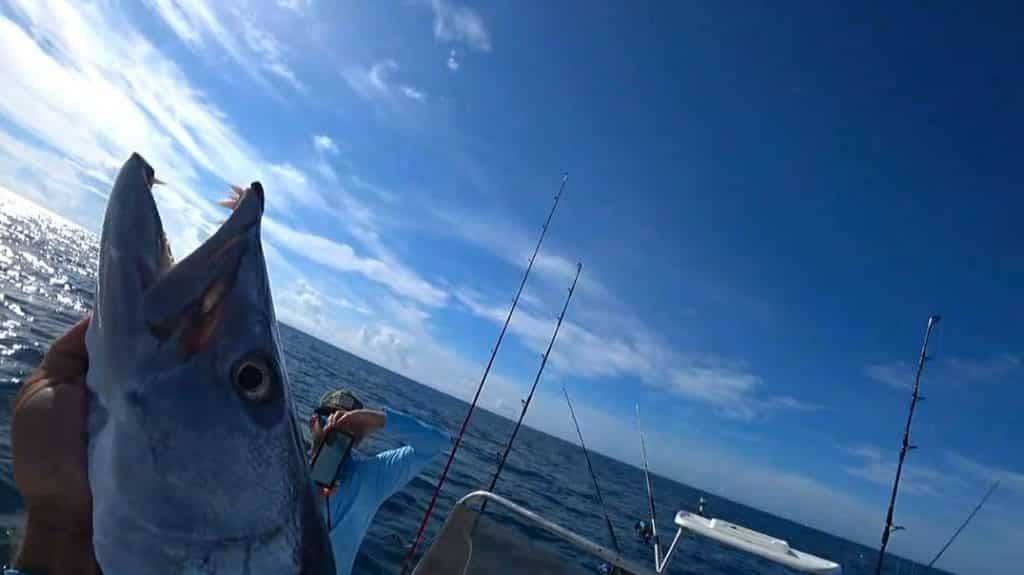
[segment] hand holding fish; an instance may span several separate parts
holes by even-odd
[[[87,479],[86,420],[88,401],[84,377],[89,363],[83,337],[90,321],[86,317],[52,344],[40,365],[25,382],[16,398],[11,424],[14,475],[15,483],[26,503],[27,514],[24,538],[14,566],[21,570],[51,573],[98,573],[91,541],[92,532],[91,515],[92,502]]]

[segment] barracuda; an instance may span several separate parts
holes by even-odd
[[[257,182],[238,196],[230,216],[209,239],[185,259],[174,265],[151,190],[155,180],[154,168],[135,153],[122,167],[110,196],[103,226],[95,308],[86,340],[90,360],[89,479],[93,497],[94,543],[99,564],[107,575],[183,573],[326,574],[335,572],[330,547],[308,471],[293,411],[260,237],[265,192]]]

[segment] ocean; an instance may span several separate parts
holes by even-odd
[[[22,519],[23,503],[13,484],[9,429],[11,402],[22,379],[39,363],[49,343],[92,308],[97,237],[0,190],[0,563],[10,556]],[[454,433],[468,409],[467,403],[394,373],[287,326],[282,326],[283,346],[299,420],[305,422],[323,391],[342,386],[354,390],[369,406],[387,406]],[[607,546],[607,532],[580,447],[524,426],[495,492]],[[692,508],[703,494],[713,515],[787,540],[795,548],[840,562],[846,574],[871,574],[878,551],[701,491],[657,475],[653,479],[661,515],[658,527],[663,541],[676,532],[670,521],[678,508]],[[414,536],[446,457],[438,456],[425,472],[383,505],[364,541],[355,565],[355,573],[395,573]],[[429,541],[458,497],[488,484],[496,465],[496,457],[512,430],[513,422],[484,410],[478,410],[456,459],[428,531]],[[652,551],[633,534],[636,520],[646,518],[648,506],[642,470],[593,452],[593,461],[610,514],[625,555],[642,564],[653,565]],[[668,573],[709,575],[786,574],[788,570],[707,541],[687,537],[681,541]],[[587,572],[596,573],[599,561],[581,557],[556,541],[524,528],[538,546]],[[890,555],[885,572],[889,574],[928,572],[921,566]],[[369,454],[397,444],[385,431],[359,448]]]

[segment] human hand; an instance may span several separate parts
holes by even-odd
[[[332,413],[326,420],[325,424],[321,426],[319,418],[315,413],[310,420],[313,447],[313,454],[315,454],[320,444],[329,432],[338,431],[353,437],[354,443],[358,443],[361,439],[383,427],[386,422],[386,415],[381,411],[369,409],[354,410],[342,412],[338,411]],[[322,496],[328,497],[334,492],[335,486],[329,487],[320,486],[319,490]]]
[[[86,317],[51,345],[38,369],[29,376],[16,396],[11,423],[12,458],[15,483],[25,502],[27,518],[22,546],[14,566],[20,569],[52,573],[69,572],[94,572],[95,562],[91,544],[91,497],[87,477],[87,440],[86,427],[88,400],[85,382],[88,360],[84,338],[89,321]]]
[[[324,429],[324,433],[337,430],[345,433],[359,440],[381,429],[386,424],[386,417],[383,411],[368,409],[359,409],[350,411],[333,413],[328,419]]]

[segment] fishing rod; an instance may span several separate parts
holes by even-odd
[[[881,539],[881,545],[875,572],[876,575],[881,575],[885,553],[891,533],[904,528],[893,524],[893,518],[895,505],[904,462],[907,452],[918,447],[910,443],[910,432],[914,414],[917,403],[924,399],[919,392],[921,377],[925,363],[929,359],[927,352],[929,341],[934,327],[941,319],[939,315],[933,315],[928,318],[927,328],[916,371],[911,401],[900,451],[897,469],[887,513],[886,520]]]
[[[554,197],[552,206],[542,227],[541,232],[526,269],[499,334],[471,403],[434,491],[431,500],[420,524],[415,538],[403,561],[402,574],[407,573],[437,502],[441,489],[447,478],[449,471],[475,409],[483,388],[502,342],[513,314],[516,308],[547,232],[566,185],[567,173],[562,176],[558,191]]]
[[[986,502],[1001,482],[997,480],[991,486],[973,510],[931,561],[927,564],[929,569],[940,559],[943,554],[951,545],[956,539]]]
[[[531,402],[549,358],[578,281],[582,268],[582,264],[578,262],[576,268],[576,272],[560,314],[557,319],[553,334],[550,340],[528,395],[522,406],[520,414],[509,439],[500,458],[497,468],[487,490],[493,492],[503,469]],[[480,513],[482,514],[486,508],[487,502],[486,498],[481,506]]]
[[[678,529],[676,534],[666,553],[662,555],[659,537],[657,533],[655,501],[646,452],[646,442],[641,423],[639,403],[635,403],[635,407],[637,418],[637,426],[641,442],[641,453],[648,496],[651,515],[651,523],[649,527],[649,538],[645,533],[641,532],[647,542],[652,538],[655,558],[655,571],[660,574],[665,570],[683,532],[682,528]]]
[[[566,400],[580,443],[596,493],[598,500],[602,510],[610,538],[614,547],[615,551],[621,554],[622,552],[605,504],[596,474],[593,468],[592,464],[573,406],[566,388],[563,385],[562,390]]]
[[[656,568],[660,562],[660,545],[657,533],[656,520],[656,512],[655,501],[652,484],[650,477],[646,449],[646,443],[644,434],[641,425],[641,421],[639,405],[637,402],[635,407],[637,418],[637,425],[641,443],[641,453],[649,502],[651,517],[651,533],[654,543]]]

